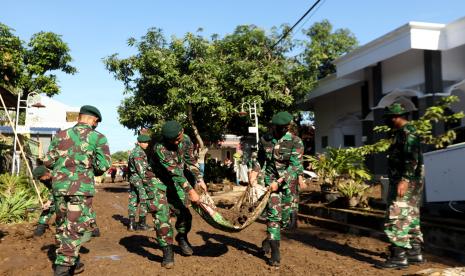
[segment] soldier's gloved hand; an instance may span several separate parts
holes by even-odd
[[[203,179],[202,179],[198,181],[196,185],[200,186],[205,192],[209,192],[207,191],[207,187]]]
[[[196,189],[191,189],[188,194],[189,200],[193,203],[197,203],[199,202],[200,198],[198,194],[195,190]]]

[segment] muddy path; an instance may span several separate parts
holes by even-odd
[[[125,224],[127,220],[127,182],[100,184],[94,203],[97,214],[97,219],[101,232],[101,237],[94,238],[81,249],[81,258],[87,268],[82,275],[266,275],[402,275],[410,274],[429,267],[442,268],[459,264],[445,259],[440,259],[428,256],[429,263],[413,266],[401,271],[386,271],[377,269],[372,266],[381,261],[384,255],[386,244],[376,239],[340,233],[306,224],[300,224],[297,232],[285,234],[281,245],[282,264],[280,270],[270,269],[265,260],[259,253],[259,246],[265,235],[265,226],[261,223],[255,223],[240,233],[226,233],[212,228],[192,211],[194,217],[192,230],[188,236],[194,248],[194,256],[184,257],[179,255],[179,251],[176,247],[175,268],[167,271],[160,266],[162,253],[156,244],[153,230],[149,231],[127,232]],[[46,234],[39,238],[33,237],[34,223],[12,225],[0,225],[0,275],[52,275],[51,265],[54,253],[54,239],[53,230],[48,230]]]

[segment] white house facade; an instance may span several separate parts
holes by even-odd
[[[321,80],[317,88],[310,92],[305,99],[305,105],[314,111],[316,131],[315,142],[316,152],[323,152],[325,147],[350,147],[373,143],[378,138],[372,131],[373,127],[381,124],[384,107],[396,102],[402,103],[411,113],[411,118],[417,118],[427,107],[433,105],[441,96],[456,95],[462,100],[453,106],[454,111],[465,110],[465,17],[449,24],[410,22],[362,46],[334,61],[336,73]],[[459,131],[465,127],[465,119],[458,128],[461,139],[465,139],[465,133]]]
[[[25,125],[18,125],[17,130],[18,134],[22,134],[28,136],[33,140],[39,142],[39,156],[43,156],[46,152],[53,136],[59,131],[70,127],[76,124],[79,111],[78,107],[69,106],[51,98],[43,95],[39,97],[34,101],[40,105],[36,105],[27,102],[27,109],[26,106],[19,108],[26,109]],[[12,130],[10,126],[0,126],[0,133],[12,135]]]

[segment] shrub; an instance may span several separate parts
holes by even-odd
[[[341,196],[348,198],[357,197],[363,195],[370,187],[370,186],[363,183],[363,182],[352,180],[354,179],[347,179],[347,180],[339,182],[337,188]]]
[[[307,156],[304,158],[312,164],[312,168],[322,179],[324,184],[328,184],[336,189],[340,181],[348,179],[352,179],[358,182],[361,182],[370,180],[372,176],[367,169],[364,163],[365,149],[359,148],[349,148],[345,149],[341,148],[327,148],[327,152],[314,157],[315,156]]]
[[[32,186],[26,177],[7,174],[2,174],[0,177],[0,223],[14,223],[28,220],[30,217],[29,209],[34,209],[38,204],[37,196]],[[44,188],[42,188],[42,194],[45,195]]]

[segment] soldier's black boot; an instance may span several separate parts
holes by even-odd
[[[175,238],[176,242],[177,241],[180,248],[183,254],[187,256],[191,256],[193,254],[193,250],[189,243],[187,239],[187,235],[178,233]]]
[[[408,250],[407,249],[407,254],[408,262],[411,263],[423,263],[426,261],[423,256],[422,253],[422,247],[420,243],[412,243],[412,248]]]
[[[75,263],[75,265],[71,267],[70,271],[70,275],[74,275],[79,274],[83,272],[84,272],[84,263],[80,262],[80,259],[79,256]]]
[[[138,230],[142,230],[144,231],[149,230],[149,226],[146,223],[146,218],[145,216],[143,217],[139,217],[139,222],[137,228],[138,226]]]
[[[92,237],[100,237],[100,233],[99,228],[94,228],[92,231]]]
[[[271,249],[270,240],[267,239],[269,238],[265,238],[262,242],[261,253],[265,255],[270,253]]]
[[[129,217],[129,221],[128,228],[127,227],[128,231],[135,231],[136,229],[136,225],[135,218],[133,217]]]
[[[56,265],[54,269],[54,276],[72,276],[72,274],[71,267],[67,266],[60,265]]]
[[[34,236],[38,237],[43,235],[48,227],[48,225],[46,224],[38,224],[34,232]]]
[[[298,222],[297,221],[298,217],[297,210],[296,212],[295,210],[291,212],[289,222],[285,227],[283,230],[290,231],[292,231],[291,232],[296,230],[298,226]]]
[[[172,247],[172,245],[168,245],[164,247],[162,247],[163,255],[162,267],[167,268],[165,269],[170,269],[174,267],[174,253]]]
[[[269,260],[269,265],[274,267],[279,268],[280,264],[280,241],[278,240],[270,240],[269,243],[270,243],[271,251],[271,257]]]
[[[408,261],[407,256],[406,249],[401,247],[395,246],[391,246],[390,251],[392,252],[391,253],[387,260],[383,263],[379,265],[377,265],[378,268],[387,269],[400,269],[407,268],[408,266]]]

